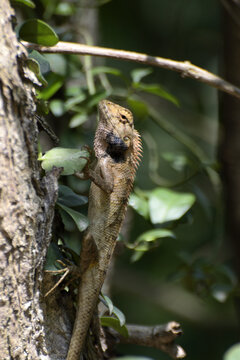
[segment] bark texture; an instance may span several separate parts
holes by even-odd
[[[41,304],[41,291],[40,291],[44,261],[51,234],[51,228],[57,192],[57,178],[59,171],[55,170],[41,180],[37,157],[37,125],[34,118],[35,108],[35,95],[32,82],[37,81],[33,75],[24,65],[26,57],[26,51],[18,42],[12,27],[12,22],[14,15],[8,0],[0,0],[0,7],[0,147],[0,353],[0,358],[5,360],[12,359],[50,359],[45,339],[44,314]]]

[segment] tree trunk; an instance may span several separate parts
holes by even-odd
[[[225,200],[225,207],[227,227],[227,237],[232,247],[234,256],[235,268],[239,281],[240,279],[240,191],[240,100],[226,94],[222,94],[220,98],[220,115],[222,128],[221,129],[221,148],[222,176],[224,188]],[[240,56],[240,0],[227,0],[223,2],[224,6],[223,17],[224,43],[224,56],[223,77],[230,82],[240,87],[240,70],[239,66]],[[239,314],[240,321],[240,302],[237,307]]]
[[[44,260],[51,236],[51,229],[55,203],[57,195],[57,176],[60,171],[53,171],[41,179],[39,166],[37,162],[37,141],[38,131],[34,114],[36,109],[33,82],[37,81],[32,73],[25,67],[26,51],[18,42],[12,27],[12,22],[14,14],[7,0],[0,0],[0,7],[0,148],[0,289],[0,357],[5,360],[12,359],[50,359],[50,350],[46,337],[48,330],[48,324],[45,320],[47,309],[46,305],[41,302],[41,288]]]

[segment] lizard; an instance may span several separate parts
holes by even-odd
[[[98,104],[99,120],[94,139],[94,149],[96,160],[96,164],[94,168],[88,167],[87,174],[91,181],[89,196],[89,205],[88,210],[89,226],[83,238],[80,256],[80,269],[81,277],[78,292],[78,299],[77,312],[67,357],[67,360],[79,360],[80,356],[82,352],[89,327],[95,310],[97,306],[99,294],[101,290],[121,226],[124,219],[128,203],[129,196],[132,189],[136,170],[140,160],[142,150],[140,134],[134,129],[133,116],[131,111],[114,103],[107,100],[103,100]]]

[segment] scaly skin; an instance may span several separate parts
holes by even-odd
[[[82,274],[78,294],[78,307],[72,336],[67,358],[67,360],[79,360],[85,341],[92,317],[97,305],[99,296],[122,223],[125,216],[128,200],[132,187],[141,152],[141,141],[138,132],[134,130],[132,113],[128,110],[107,100],[104,100],[99,103],[99,122],[94,141],[94,149],[97,161],[94,171],[90,169],[88,174],[92,181],[90,189],[88,215],[90,224],[87,232],[83,240],[80,258],[80,266]]]

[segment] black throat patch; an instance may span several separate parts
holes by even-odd
[[[106,141],[108,145],[106,151],[107,154],[110,155],[114,162],[119,163],[124,162],[125,160],[125,155],[126,151],[128,148],[124,141],[119,137],[113,134],[113,132],[111,132],[107,135],[106,140]]]

